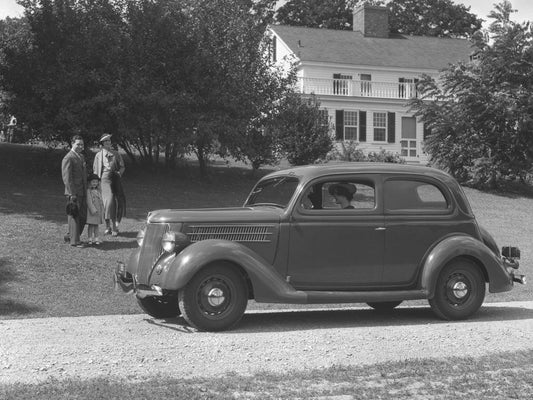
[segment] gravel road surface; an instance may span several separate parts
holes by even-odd
[[[145,379],[160,374],[176,377],[220,376],[228,372],[251,374],[264,370],[279,372],[326,367],[334,365],[360,365],[417,358],[433,358],[453,356],[480,356],[497,352],[533,349],[533,302],[486,303],[472,320],[456,322],[447,322],[436,320],[428,307],[399,308],[389,315],[383,315],[369,309],[360,308],[331,310],[248,311],[235,330],[219,333],[197,332],[186,325],[183,319],[157,320],[145,315],[96,316],[90,317],[0,320],[0,384],[17,382],[34,383],[51,378],[58,379],[76,377],[84,379],[102,376],[131,380]]]

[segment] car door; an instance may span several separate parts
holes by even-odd
[[[426,253],[433,245],[450,233],[463,231],[466,227],[458,219],[454,218],[455,208],[451,195],[445,186],[439,182],[428,177],[418,176],[396,176],[384,177],[383,187],[384,195],[385,235],[385,252],[383,278],[383,285],[409,287],[415,285],[420,267]]]
[[[314,181],[304,189],[291,217],[290,226],[290,242],[288,258],[288,281],[298,289],[319,290],[351,290],[359,288],[370,288],[380,282],[382,273],[383,261],[384,239],[382,207],[379,194],[379,177],[371,175],[360,175],[356,176],[337,176]],[[356,189],[350,208],[343,209],[335,203],[329,192],[331,186],[340,183],[347,185],[353,185]]]

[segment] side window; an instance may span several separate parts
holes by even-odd
[[[448,209],[449,205],[447,200],[443,193],[436,185],[427,182],[412,180],[395,180],[385,181],[384,192],[385,209],[390,211],[405,210],[413,210],[444,211]]]
[[[354,180],[344,180],[342,181],[330,181],[318,183],[307,189],[302,198],[301,204],[302,208],[315,210],[364,209],[375,209],[375,189],[372,182],[362,182]]]

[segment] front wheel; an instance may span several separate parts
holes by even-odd
[[[239,322],[243,315],[247,305],[248,295],[245,279],[236,269],[226,265],[213,265],[200,270],[183,289],[179,291],[179,306],[186,321],[192,326],[202,331],[219,331],[229,329]]]
[[[433,311],[438,317],[448,320],[458,320],[467,318],[477,311],[481,306],[484,300],[485,292],[485,280],[478,266],[471,263],[465,260],[459,260],[451,263],[444,267],[438,278],[434,296],[429,302]]]
[[[155,318],[167,318],[176,317],[180,315],[180,311],[177,298],[169,296],[162,297],[155,297],[137,298],[138,304],[146,313]]]

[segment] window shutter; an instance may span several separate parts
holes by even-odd
[[[276,62],[277,60],[277,37],[275,36],[273,36],[272,41],[272,56],[273,62]]]
[[[338,141],[342,141],[344,137],[344,111],[342,110],[336,110],[336,119],[335,123],[336,129],[336,140]]]
[[[395,113],[391,112],[388,113],[388,121],[387,126],[388,124],[388,130],[387,134],[388,140],[387,138],[388,143],[395,143]]]
[[[359,111],[359,141],[362,142],[366,142],[367,116],[367,112],[365,111]]]
[[[425,140],[432,132],[431,133],[431,128],[428,127],[426,123],[424,123],[423,126],[423,139]]]

